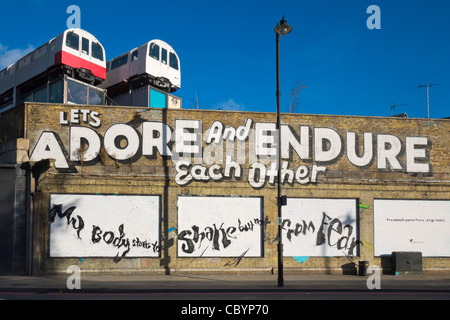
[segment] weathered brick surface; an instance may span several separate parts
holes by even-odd
[[[176,170],[171,158],[165,159],[158,154],[155,158],[139,155],[130,160],[116,160],[108,154],[100,153],[96,160],[88,163],[73,162],[76,171],[67,174],[51,167],[40,179],[35,200],[35,257],[46,271],[64,271],[70,264],[79,264],[83,270],[104,271],[180,272],[184,271],[237,272],[270,272],[277,269],[277,202],[277,185],[266,183],[263,188],[254,188],[249,185],[248,176],[251,164],[248,159],[250,141],[246,141],[246,159],[241,180],[233,178],[205,182],[193,181],[186,185],[179,185],[174,181]],[[345,142],[346,132],[354,132],[362,139],[363,133],[384,134],[394,135],[400,139],[404,150],[406,137],[427,137],[431,144],[429,151],[429,163],[433,169],[431,174],[377,169],[376,147],[374,151],[374,160],[368,167],[360,168],[351,164],[347,158],[346,149],[334,162],[324,164],[327,172],[318,175],[317,182],[303,185],[296,182],[283,185],[283,193],[290,198],[347,198],[356,199],[368,208],[358,208],[358,235],[363,244],[359,246],[359,255],[354,257],[311,257],[301,264],[290,257],[284,258],[284,267],[291,271],[302,272],[340,272],[352,260],[357,263],[359,259],[369,260],[371,264],[387,268],[386,261],[374,256],[374,199],[397,199],[448,200],[450,196],[450,154],[448,142],[450,135],[450,120],[408,119],[376,117],[282,114],[282,122],[291,126],[298,135],[300,126],[308,126],[312,132],[314,128],[330,128],[338,132]],[[48,258],[49,237],[48,226],[49,199],[51,193],[162,195],[161,233],[168,238],[162,241],[161,258],[126,258],[115,264],[111,258]],[[237,263],[236,258],[183,258],[177,256],[177,238],[166,229],[177,224],[177,200],[180,195],[201,196],[255,196],[264,198],[264,215],[270,223],[265,226],[262,258],[244,258]],[[107,129],[118,123],[127,124],[135,128],[142,138],[142,121],[165,122],[174,130],[176,120],[198,120],[202,121],[203,151],[206,147],[206,132],[215,121],[220,121],[224,127],[237,127],[245,125],[247,118],[253,119],[252,129],[257,122],[276,123],[275,114],[263,113],[186,110],[164,110],[123,107],[97,107],[37,104],[26,104],[23,119],[25,137],[30,143],[30,155],[43,131],[55,132],[68,153],[70,145],[70,125],[60,125],[60,112],[70,113],[70,109],[85,109],[98,112],[101,126],[93,129],[103,138]],[[424,258],[424,270],[450,270],[450,258]],[[316,163],[313,159],[303,162],[294,152],[289,162],[289,168],[294,170],[301,165],[305,165],[310,169]],[[405,169],[405,152],[402,150],[401,163]],[[81,120],[76,126],[93,127]],[[314,151],[314,145],[309,148]]]
[[[14,109],[6,111],[1,114],[0,121],[0,144],[4,144],[19,138],[24,138],[24,131],[25,121],[24,112],[25,108],[23,106],[19,106]]]

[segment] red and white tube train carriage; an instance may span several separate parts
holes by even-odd
[[[126,88],[137,88],[148,84],[170,93],[178,90],[181,86],[180,60],[174,49],[164,41],[155,39],[150,41],[119,56],[107,62],[107,79],[98,86],[108,89],[108,95],[113,96],[115,91],[122,91]]]
[[[66,30],[55,38],[46,43],[11,65],[0,71],[0,110],[12,107],[26,101],[25,97],[29,97],[29,93],[35,89],[42,86],[63,75],[68,75],[71,79],[76,79],[83,83],[97,85],[106,79],[106,65],[105,50],[99,41],[91,34],[84,30],[76,28],[72,28]],[[41,94],[31,101],[48,102],[55,102],[48,99],[48,92],[45,100],[43,90]]]
[[[54,65],[60,65],[71,71],[72,77],[82,79],[97,85],[106,79],[106,67],[105,50],[101,44],[93,35],[86,31],[81,29],[69,29],[55,39],[57,41],[55,47],[61,50],[54,53]]]

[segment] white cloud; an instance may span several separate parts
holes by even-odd
[[[5,46],[0,43],[0,70],[14,63],[21,58],[27,54],[35,49],[34,46],[30,45],[25,49],[16,48],[14,49],[10,49],[6,46]]]
[[[224,110],[243,111],[245,108],[245,106],[234,101],[234,99],[230,99],[227,101],[221,102],[217,104],[217,106],[220,110]]]

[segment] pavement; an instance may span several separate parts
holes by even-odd
[[[345,291],[369,291],[368,283],[378,283],[380,288],[375,288],[383,291],[422,292],[450,292],[450,274],[394,275],[381,275],[377,281],[373,276],[346,275],[284,274],[284,286],[278,286],[278,276],[271,274],[178,274],[171,275],[157,274],[111,274],[81,273],[79,279],[80,290],[84,292],[146,292],[207,291],[211,292],[230,291]],[[38,277],[15,275],[0,275],[0,292],[63,292],[72,291],[67,287],[67,282],[76,283],[69,279],[72,275],[60,274]]]

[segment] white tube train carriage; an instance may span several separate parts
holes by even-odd
[[[97,85],[106,79],[106,67],[105,50],[99,41],[91,34],[84,30],[76,28],[72,28],[66,30],[55,38],[51,40],[4,69],[0,71],[0,109],[4,109],[6,106],[13,107],[24,101],[28,101],[30,93],[38,87],[44,86],[62,75],[66,75],[81,82],[93,85]],[[50,102],[47,90],[40,92],[32,101]]]
[[[146,85],[150,85],[163,90],[169,93],[174,92],[181,87],[180,59],[174,49],[164,41],[155,39],[150,41],[107,62],[107,75],[106,80],[99,86],[108,89],[109,96],[114,96],[116,92],[122,92],[131,88],[138,88]]]

